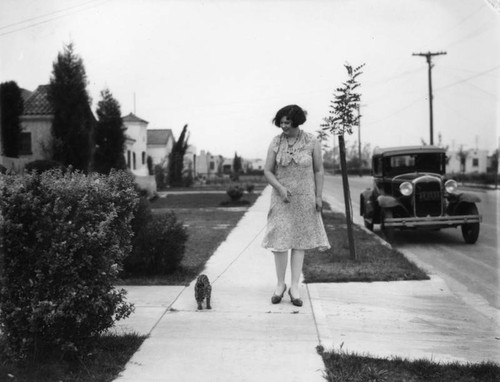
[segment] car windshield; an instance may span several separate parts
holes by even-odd
[[[397,155],[384,158],[384,171],[385,175],[393,176],[405,173],[418,172],[429,172],[442,174],[444,171],[444,155],[441,153],[427,153],[423,154],[413,154]]]

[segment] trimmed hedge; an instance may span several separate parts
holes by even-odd
[[[130,315],[134,307],[125,301],[125,290],[115,290],[113,285],[121,268],[123,260],[131,250],[131,219],[137,200],[132,177],[125,172],[112,172],[109,176],[94,174],[87,176],[79,172],[62,174],[61,170],[51,170],[40,174],[35,172],[22,176],[0,177],[0,220],[4,244],[3,271],[0,294],[0,327],[8,346],[10,355],[15,359],[37,358],[42,354],[52,351],[83,351],[88,341],[113,326],[114,322]]]
[[[147,208],[143,201],[136,211],[136,216],[132,223],[136,231],[134,238],[133,251],[125,260],[124,268],[126,276],[162,275],[171,273],[178,268],[185,254],[185,245],[188,238],[187,230],[182,223],[178,222],[175,214],[171,211],[159,214],[151,214],[149,204]]]
[[[234,186],[230,186],[227,190],[226,192],[232,201],[238,201],[242,198],[244,193],[244,189],[238,185]]]
[[[37,160],[29,162],[25,165],[25,171],[27,172],[31,172],[35,171],[41,173],[49,170],[58,169],[64,170],[64,166],[59,162],[52,160]]]

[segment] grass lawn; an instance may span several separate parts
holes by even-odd
[[[164,198],[158,198],[151,203],[154,214],[167,210],[172,210],[183,224],[187,227],[188,235],[185,254],[180,268],[171,274],[154,277],[134,278],[123,280],[122,284],[129,285],[188,285],[203,269],[207,261],[250,207],[260,195],[260,193],[245,193],[242,199],[238,202],[230,202],[228,195],[224,192],[218,193],[197,193],[171,194]]]
[[[402,253],[389,247],[382,245],[378,239],[358,226],[353,224],[353,232],[356,251],[359,260],[352,260],[350,256],[345,215],[328,210],[328,204],[323,214],[324,225],[332,248],[328,251],[322,252],[316,250],[310,251],[310,255],[305,257],[303,273],[305,283],[332,282],[359,282],[382,281],[411,280],[423,280],[430,278],[414,264],[406,259]]]
[[[133,334],[119,336],[111,335],[103,336],[93,343],[92,349],[83,357],[71,359],[62,359],[54,357],[20,365],[14,365],[8,361],[3,353],[4,345],[0,339],[0,381],[27,382],[57,382],[61,381],[68,382],[109,382],[113,380],[144,341],[145,337]]]
[[[324,352],[322,348],[318,346],[318,353],[322,356],[326,369],[324,375],[326,381],[331,382],[365,381],[404,382],[489,382],[500,381],[500,366],[492,363],[464,364],[453,363],[449,364],[440,364],[425,360],[408,361],[396,357],[391,359],[374,358],[353,354],[348,354],[342,351]]]

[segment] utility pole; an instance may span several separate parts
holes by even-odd
[[[362,165],[363,167],[363,162],[361,158],[361,112],[359,111],[360,107],[359,103],[358,106],[358,147],[359,167],[358,169],[359,173],[360,178],[363,175],[361,169]]]
[[[446,52],[429,52],[425,53],[413,53],[413,56],[422,56],[426,57],[426,60],[428,64],[428,76],[429,96],[430,118],[430,145],[433,145],[434,142],[433,137],[433,103],[432,82],[432,78],[431,73],[433,65],[432,64],[432,57],[440,55],[446,55]]]

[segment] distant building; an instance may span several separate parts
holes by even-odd
[[[19,157],[23,159],[26,163],[34,160],[49,159],[52,157],[51,149],[52,143],[52,124],[54,117],[54,109],[48,98],[49,85],[40,85],[34,92],[30,93],[23,92],[23,96],[25,97],[23,114],[19,117],[22,129],[21,136]]]
[[[143,176],[149,175],[147,165],[147,130],[148,122],[138,117],[132,113],[130,113],[122,119],[125,128],[126,140],[125,158],[127,166],[134,175]]]
[[[209,179],[222,174],[222,166],[224,159],[221,155],[213,155],[209,152],[204,152],[206,151],[202,150],[196,159],[196,169],[195,171],[196,175],[204,177],[207,179]]]
[[[488,150],[470,149],[468,150],[462,150],[465,155],[465,162],[461,163],[461,159],[459,155],[459,151],[453,151],[447,153],[449,160],[447,167],[447,173],[486,173],[488,164]]]
[[[234,158],[223,158],[222,167],[222,172],[225,174],[231,174],[233,171]]]
[[[159,130],[147,129],[147,155],[152,158],[153,165],[161,165],[164,169],[168,167],[169,156],[175,143],[174,135],[171,129],[157,129]]]
[[[245,171],[257,170],[261,171],[264,170],[265,161],[262,159],[250,159],[245,161],[244,168]]]
[[[197,163],[198,158],[196,154],[196,147],[192,145],[188,145],[186,152],[183,159],[183,172],[187,175],[191,175],[192,177],[196,177],[197,175],[197,167],[198,161]]]

